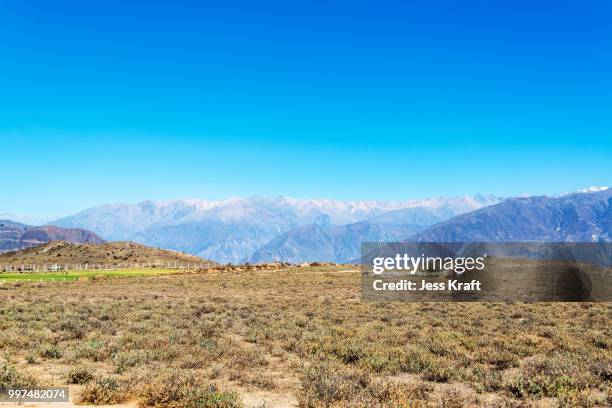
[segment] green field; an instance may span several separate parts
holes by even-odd
[[[82,270],[62,272],[14,272],[0,273],[0,282],[31,281],[73,281],[83,277],[89,278],[104,277],[124,277],[147,276],[152,276],[182,273],[186,271],[181,269],[143,268],[137,269],[98,270]]]

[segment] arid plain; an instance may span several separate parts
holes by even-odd
[[[281,267],[265,270],[229,268],[160,276],[104,277],[66,282],[7,282],[0,284],[0,386],[69,385],[73,404],[154,407],[441,407],[610,406],[612,369],[609,303],[441,303],[363,302],[360,290],[360,273],[355,267],[339,266]]]

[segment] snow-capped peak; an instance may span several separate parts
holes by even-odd
[[[592,186],[585,188],[576,190],[572,192],[568,192],[562,193],[551,197],[563,197],[568,195],[575,194],[593,193],[598,192],[605,191],[609,189],[609,187],[605,186]]]
[[[608,189],[610,187],[604,186],[590,186],[590,187],[582,189],[577,190],[576,193],[588,193],[604,191]]]

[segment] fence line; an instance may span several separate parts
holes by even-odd
[[[5,272],[24,272],[28,273],[47,272],[75,271],[92,270],[112,270],[135,269],[151,268],[166,269],[183,269],[187,270],[208,269],[216,265],[214,262],[207,261],[196,263],[189,263],[174,261],[176,262],[127,262],[106,264],[102,263],[57,263],[35,264],[14,264],[0,265],[0,271]]]

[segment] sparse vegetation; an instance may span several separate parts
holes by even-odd
[[[238,396],[235,392],[227,392],[219,390],[214,384],[206,384],[206,381],[196,376],[193,372],[184,370],[178,371],[171,370],[163,375],[154,379],[146,384],[142,393],[141,407],[182,407],[215,408],[241,408],[242,406]]]
[[[298,405],[302,407],[447,407],[480,406],[518,407],[533,406],[606,406],[610,400],[611,367],[610,336],[610,304],[598,303],[370,303],[361,301],[358,271],[343,271],[344,267],[323,266],[272,270],[232,270],[152,277],[88,280],[72,282],[28,282],[0,284],[0,350],[6,357],[0,366],[0,384],[45,383],[51,376],[55,384],[81,384],[77,391],[80,402],[98,404],[138,401],[141,407],[221,407]]]
[[[85,384],[89,382],[94,379],[94,374],[92,370],[87,367],[81,366],[71,367],[67,376],[67,382],[70,384]]]

